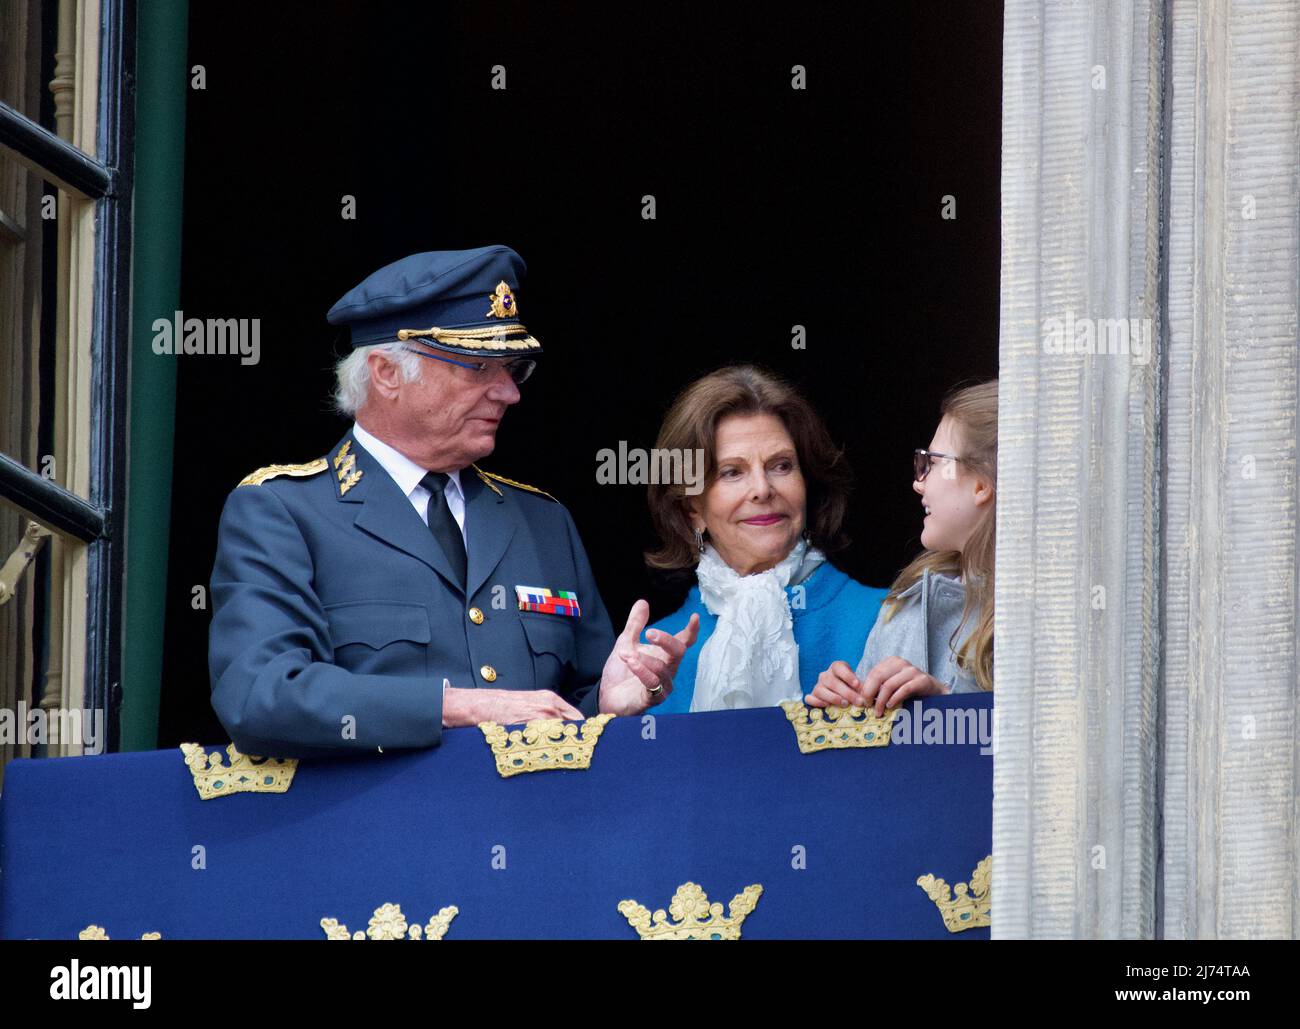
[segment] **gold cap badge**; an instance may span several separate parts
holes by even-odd
[[[484,317],[515,318],[519,316],[516,300],[510,288],[504,280],[498,283],[494,292],[488,296],[492,306]]]

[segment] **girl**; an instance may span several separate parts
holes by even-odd
[[[992,689],[996,458],[997,446],[997,379],[952,392],[941,405],[941,420],[928,450],[915,451],[913,488],[920,496],[925,512],[921,541],[925,550],[900,573],[886,597],[855,673],[842,659],[823,671],[806,701],[813,706],[874,706],[877,717],[911,697]]]

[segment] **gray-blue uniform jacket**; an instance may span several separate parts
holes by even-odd
[[[245,754],[292,757],[331,756],[350,751],[431,746],[441,740],[443,678],[452,686],[554,691],[588,714],[597,712],[600,675],[615,638],[574,522],[564,506],[537,491],[467,467],[459,477],[465,495],[468,596],[458,586],[440,545],[390,475],[348,432],[328,457],[302,465],[272,466],[249,475],[226,499],[210,587],[214,610],[208,646],[213,708],[237,747]],[[576,592],[580,617],[518,610],[516,586]]]

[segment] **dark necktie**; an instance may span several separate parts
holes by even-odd
[[[467,574],[467,559],[463,537],[446,499],[445,492],[449,477],[446,473],[430,472],[425,475],[420,484],[431,493],[428,508],[428,528],[440,544],[450,563],[459,585],[465,589]]]

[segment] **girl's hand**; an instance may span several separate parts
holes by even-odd
[[[820,674],[815,688],[803,699],[810,705],[816,707],[834,706],[841,707],[853,706],[866,707],[870,702],[869,698],[863,695],[861,683],[847,663],[841,660],[835,662]]]
[[[870,671],[862,687],[862,693],[868,705],[874,697],[876,717],[882,717],[886,708],[894,708],[906,700],[916,697],[947,694],[947,688],[939,681],[897,656],[891,656],[883,659]]]

